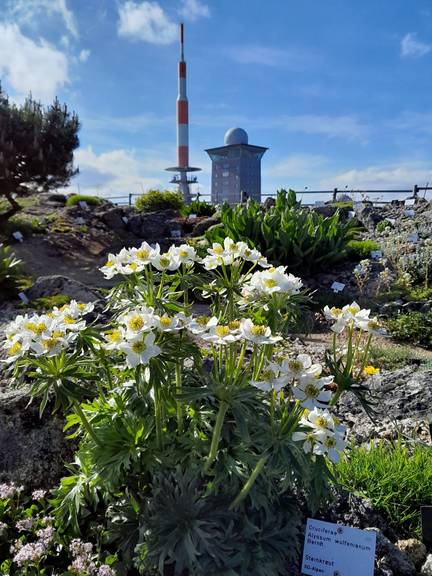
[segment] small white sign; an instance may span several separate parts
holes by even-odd
[[[348,213],[348,217],[349,219],[353,219],[354,218],[356,214],[355,215],[355,211],[349,211]]]
[[[377,260],[381,258],[382,256],[382,251],[380,250],[374,250],[373,252],[372,250],[370,254],[372,259]]]
[[[335,281],[331,286],[331,288],[335,293],[342,292],[344,289],[345,288],[345,284],[338,282]]]
[[[395,224],[396,220],[397,219],[391,218],[386,218],[386,221],[392,224],[392,225]]]
[[[307,576],[373,576],[374,572],[375,549],[376,545],[376,532],[368,531],[313,519],[308,519],[305,535],[302,568],[301,573]]]
[[[18,292],[18,297],[21,299],[24,304],[28,304],[29,303],[29,299],[28,298],[25,294],[26,293],[21,292],[19,294]]]
[[[406,198],[404,202],[405,206],[414,206],[415,204],[415,199],[413,198],[408,198],[407,200]]]
[[[76,223],[79,225],[84,225],[85,223],[85,222],[84,218],[80,217],[79,217],[77,218],[76,219]]]
[[[360,201],[357,201],[353,202],[353,208],[358,210],[362,208],[363,207],[363,203]]]
[[[171,237],[174,238],[181,238],[181,231],[179,230],[171,230]]]
[[[86,201],[79,201],[78,203],[81,208],[83,209],[87,209],[88,207],[88,205]]]
[[[408,236],[408,240],[410,243],[417,244],[419,239],[418,233],[413,233],[409,235]]]
[[[125,215],[124,217],[123,215],[122,220],[124,224],[128,224],[128,219]]]
[[[416,212],[412,209],[409,209],[404,211],[404,215],[407,217],[414,217],[415,213]]]
[[[192,220],[197,218],[197,214],[191,214],[188,216],[188,220]]]
[[[18,240],[19,242],[23,242],[24,237],[20,231],[14,231],[12,235],[14,239]]]

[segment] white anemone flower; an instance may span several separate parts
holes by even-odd
[[[243,319],[240,324],[240,330],[241,334],[245,339],[250,341],[256,344],[272,344],[281,340],[281,337],[277,336],[272,336],[271,329],[267,326],[257,325],[253,323],[251,319]]]
[[[386,330],[379,321],[377,317],[372,318],[356,318],[356,326],[362,330],[374,335],[382,335],[382,336],[387,334]]]
[[[211,327],[208,331],[201,334],[201,337],[204,341],[219,345],[228,345],[233,343],[239,340],[241,336],[238,329],[234,329],[227,325],[216,325]]]
[[[175,332],[181,330],[183,327],[180,322],[180,318],[175,316],[171,317],[165,314],[161,316],[155,316],[155,325],[160,331],[165,332]]]
[[[252,295],[261,296],[267,296],[276,293],[282,293],[290,295],[298,294],[303,286],[301,279],[285,272],[286,267],[281,266],[277,268],[272,267],[265,270],[255,272],[251,277],[249,281],[244,285],[242,293],[245,298]]]
[[[195,335],[199,335],[204,333],[215,327],[218,323],[217,317],[200,316],[198,317],[192,317],[187,327],[190,332]]]
[[[151,359],[157,356],[161,353],[161,348],[154,344],[155,338],[154,333],[150,332],[143,336],[142,335],[132,340],[123,343],[121,347],[126,354],[126,363],[129,368],[134,368],[140,364],[147,365]]]
[[[139,263],[143,266],[149,265],[156,256],[160,254],[160,247],[157,243],[154,248],[146,242],[143,242],[139,248],[131,248],[129,251],[131,258],[133,262]]]
[[[301,406],[309,410],[313,410],[315,408],[326,408],[331,398],[332,394],[331,390],[324,390],[325,386],[333,382],[333,376],[318,378],[306,378],[299,382],[293,390],[293,393],[296,399],[300,402]]]
[[[178,257],[172,253],[166,252],[168,253],[158,254],[152,259],[152,264],[157,270],[162,271],[175,271],[180,267],[181,263]]]
[[[104,333],[104,337],[106,342],[103,346],[104,349],[109,350],[117,350],[122,343],[126,340],[126,335],[125,330],[121,327],[119,327],[108,331]]]
[[[179,260],[181,264],[189,265],[199,261],[199,259],[195,249],[191,246],[187,244],[183,244],[177,247],[173,245],[167,252]]]
[[[320,363],[313,364],[310,355],[306,354],[299,354],[296,358],[283,360],[281,364],[281,370],[292,379],[303,380],[301,379],[317,378],[321,375],[322,367]]]
[[[344,440],[344,431],[343,435],[338,433],[332,433],[327,431],[317,433],[317,440],[318,440],[314,446],[313,452],[318,455],[322,455],[326,456],[334,463],[338,463],[340,459],[340,452],[344,450],[346,446],[346,442]]]
[[[124,325],[127,332],[127,337],[133,337],[139,333],[146,332],[154,328],[156,321],[153,308],[149,307],[139,307],[122,314],[118,319],[119,323]]]
[[[19,335],[15,335],[10,339],[6,340],[3,347],[5,349],[7,356],[6,363],[10,363],[14,362],[24,355],[29,349],[30,345],[30,340],[23,340]]]
[[[301,424],[312,427],[317,430],[334,430],[336,423],[334,418],[332,414],[327,410],[323,410],[318,408],[314,408],[313,410],[308,413],[306,417],[301,419]]]
[[[106,263],[99,269],[104,275],[106,279],[110,279],[120,273],[121,266],[119,260],[118,256],[111,253],[108,255]]]
[[[274,391],[278,392],[288,384],[288,378],[284,375],[280,373],[279,365],[270,361],[267,365],[266,369],[262,371],[260,375],[260,379],[255,381],[251,381],[251,385],[265,392]]]
[[[315,430],[311,429],[306,431],[302,431],[294,432],[291,439],[295,442],[303,442],[303,451],[308,454],[312,452],[316,444],[319,440],[318,436]]]

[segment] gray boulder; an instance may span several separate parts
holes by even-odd
[[[99,299],[100,295],[96,289],[91,288],[80,282],[64,276],[58,275],[54,275],[50,276],[43,276],[39,277],[31,288],[27,291],[27,297],[31,300],[43,297],[61,294],[67,295],[72,299],[82,302],[93,302]]]
[[[147,240],[169,237],[171,232],[169,221],[176,217],[178,215],[176,211],[171,209],[157,212],[143,213],[138,213],[131,216],[128,222],[129,228],[136,236],[142,239]]]
[[[380,529],[373,527],[365,529],[376,533],[376,549],[377,567],[381,572],[381,574],[393,574],[393,576],[416,576],[417,572],[413,563],[406,554],[400,550],[384,535]]]
[[[220,217],[212,216],[207,218],[202,219],[195,224],[192,230],[192,235],[194,237],[203,235],[209,228],[220,223]]]
[[[356,211],[356,217],[368,230],[373,231],[379,222],[385,219],[385,217],[381,209],[373,206],[372,204],[362,204],[361,208]]]
[[[432,554],[428,554],[428,555],[425,562],[422,567],[421,572],[420,571],[421,576],[432,576]]]
[[[22,484],[31,489],[40,487],[49,488],[55,485],[64,474],[64,462],[71,461],[73,444],[64,440],[63,427],[64,423],[59,417],[51,415],[48,408],[40,419],[39,414],[39,407],[37,401],[28,406],[29,398],[27,390],[10,390],[0,391],[0,481]]]

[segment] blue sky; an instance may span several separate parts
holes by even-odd
[[[203,149],[222,145],[224,132],[234,125],[248,130],[250,143],[270,147],[263,159],[263,192],[270,193],[281,187],[320,189],[395,188],[432,183],[432,0],[417,0],[175,0],[0,0],[0,76],[3,86],[13,99],[20,101],[29,90],[45,103],[56,95],[79,113],[82,123],[81,146],[75,158],[82,174],[72,182],[72,189],[109,196],[168,186],[169,175],[163,168],[175,164],[175,103],[177,87],[176,66],[178,55],[177,24],[185,21],[190,127],[191,164],[204,168],[199,175],[201,192],[209,192],[210,162]]]

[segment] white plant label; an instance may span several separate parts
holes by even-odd
[[[20,231],[14,231],[12,235],[14,239],[18,240],[19,242],[23,242],[24,237]]]
[[[79,201],[78,203],[81,208],[83,209],[87,209],[88,207],[88,205],[86,201]]]
[[[174,238],[181,238],[181,234],[180,230],[171,230],[171,237]]]
[[[370,254],[372,259],[377,260],[381,258],[382,256],[382,251],[380,250],[374,250],[373,252],[372,250]]]
[[[331,286],[331,288],[335,293],[342,292],[344,289],[345,288],[345,284],[338,282],[335,281]]]
[[[376,545],[376,533],[336,524],[308,518],[306,528],[303,555],[302,574],[309,576],[373,576],[374,572],[375,549]]]
[[[387,221],[392,224],[395,224],[396,220],[397,219],[391,218],[386,218]]]
[[[407,200],[406,198],[404,202],[405,206],[414,206],[415,204],[415,199],[413,198],[408,198]]]
[[[348,213],[348,217],[349,219],[353,219],[354,218],[356,214],[355,211],[349,211]]]
[[[408,236],[408,240],[410,243],[417,244],[419,239],[418,235],[417,233],[413,233]]]
[[[17,294],[19,295],[18,296],[24,304],[28,304],[29,302],[29,300],[27,296],[22,292],[21,292]]]
[[[126,224],[128,223],[128,218],[125,216],[123,216],[122,219],[123,223]]]
[[[192,220],[197,218],[197,214],[191,214],[188,216],[188,220]]]
[[[412,209],[409,209],[404,211],[404,215],[407,217],[414,217],[415,213],[416,212]]]
[[[80,217],[79,217],[77,218],[76,219],[76,223],[79,225],[84,225],[85,223],[85,222],[84,218]]]

